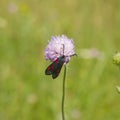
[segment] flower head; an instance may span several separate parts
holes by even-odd
[[[103,52],[100,51],[96,48],[91,48],[89,49],[80,49],[80,53],[79,53],[81,58],[87,59],[91,59],[95,58],[99,60],[104,60],[104,56],[105,57]]]
[[[13,14],[17,12],[18,10],[18,5],[15,3],[10,3],[8,6],[8,11]]]
[[[113,63],[120,66],[120,52],[117,52],[113,57]]]
[[[48,45],[45,50],[45,54],[46,60],[51,60],[52,62],[56,60],[58,58],[64,55],[65,57],[65,64],[69,62],[71,57],[71,56],[75,55],[74,46],[73,40],[68,38],[64,35],[60,35],[62,36],[52,36],[52,37]]]
[[[116,86],[116,89],[119,94],[120,92],[120,86]]]

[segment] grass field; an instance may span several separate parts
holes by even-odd
[[[46,68],[51,62],[45,60],[44,54],[44,50],[52,36],[64,34],[73,39],[75,43],[75,49],[78,56],[73,58],[67,66],[65,109],[66,120],[120,120],[120,94],[115,90],[116,85],[120,85],[120,70],[112,62],[112,57],[115,52],[120,50],[120,0],[63,0],[59,1],[55,0],[32,0],[20,1],[16,0],[12,1],[4,0],[0,0],[0,120],[61,120],[61,107],[62,85],[63,69],[57,79],[52,80],[51,76],[45,76],[44,72]]]

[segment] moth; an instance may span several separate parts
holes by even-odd
[[[54,80],[57,76],[58,78],[58,76],[65,61],[65,57],[63,54],[61,57],[57,58],[54,62],[49,65],[45,71],[45,74],[48,75],[52,75],[52,77]]]
[[[52,63],[49,65],[45,71],[45,74],[48,75],[52,75],[53,80],[54,79],[57,78],[60,72],[63,65],[66,61],[65,60],[67,56],[64,55],[64,49],[65,47],[63,43],[63,55],[62,55],[58,58]],[[75,55],[77,54],[72,54],[74,55],[70,55],[70,57]]]

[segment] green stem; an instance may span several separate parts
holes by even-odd
[[[64,67],[64,73],[63,80],[63,84],[62,88],[63,86],[62,91],[63,89],[62,98],[62,120],[65,120],[64,107],[65,94],[65,84],[66,72],[66,64]]]

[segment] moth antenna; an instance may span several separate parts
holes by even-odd
[[[63,54],[64,56],[65,45],[63,43]]]
[[[65,46],[63,43],[62,46],[60,49],[60,55],[61,57],[63,53],[64,56],[64,52]]]
[[[76,52],[75,54],[70,55],[72,56],[77,56]]]

